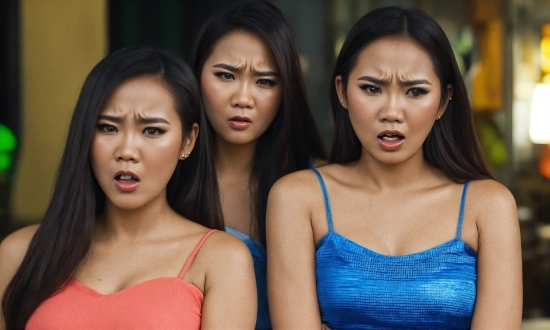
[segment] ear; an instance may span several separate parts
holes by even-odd
[[[448,84],[447,87],[446,94],[441,96],[445,98],[440,107],[437,114],[437,119],[440,119],[443,115],[445,112],[448,106],[449,102],[452,102],[453,88],[451,84]]]
[[[342,78],[339,74],[335,79],[335,86],[339,101],[343,108],[347,110],[348,109],[345,88],[343,83]]]
[[[183,160],[187,158],[191,153],[194,148],[198,135],[199,131],[199,127],[198,123],[194,123],[191,129],[183,139],[179,157],[180,160]]]

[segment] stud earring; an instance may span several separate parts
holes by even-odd
[[[185,154],[187,153],[182,153],[181,156],[184,160],[186,158],[191,154],[189,153]]]
[[[450,97],[449,100],[450,102],[452,99],[452,97]]]

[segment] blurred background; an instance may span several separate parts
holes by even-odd
[[[285,13],[296,33],[309,92],[318,123],[328,144],[332,132],[328,94],[329,79],[333,63],[347,32],[360,16],[377,7],[395,5],[421,9],[436,19],[450,39],[469,90],[480,141],[500,181],[512,191],[517,201],[522,235],[524,278],[524,329],[550,329],[550,325],[544,321],[550,319],[550,0],[458,0],[448,1],[426,0],[270,0]],[[210,13],[232,0],[1,0],[0,5],[0,240],[12,231],[25,225],[40,222],[48,204],[54,176],[61,156],[72,111],[84,79],[93,66],[109,52],[132,44],[148,44],[172,50],[188,60],[196,32]]]

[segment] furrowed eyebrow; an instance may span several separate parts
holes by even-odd
[[[137,122],[141,124],[145,124],[162,123],[169,124],[169,122],[163,118],[157,117],[139,117]]]
[[[101,119],[117,123],[120,123],[124,120],[120,117],[118,117],[106,115],[99,115],[98,118],[98,120]]]
[[[214,67],[222,68],[231,72],[236,73],[241,71],[242,70],[238,68],[233,66],[221,63],[213,66]],[[279,77],[280,76],[278,72],[272,71],[259,71],[253,70],[253,74],[257,76],[275,76]]]
[[[358,78],[358,80],[362,80],[374,83],[380,85],[387,85],[390,81],[378,78],[377,78],[370,76],[363,76]],[[411,86],[424,84],[431,85],[431,84],[428,80],[424,79],[416,79],[414,80],[408,80],[400,81],[400,84],[406,86]]]
[[[377,78],[370,76],[362,76],[357,79],[360,80],[371,82],[380,85],[387,85],[389,82],[390,81],[378,78]]]
[[[417,79],[415,80],[411,80],[401,81],[400,83],[405,86],[421,85],[424,84],[430,85],[432,84],[428,81],[424,79]]]
[[[139,117],[137,121],[137,122],[141,124],[162,123],[169,124],[169,122],[163,118],[157,117]],[[120,117],[106,115],[98,115],[98,120],[100,119],[109,121],[117,123],[122,123],[124,118]]]

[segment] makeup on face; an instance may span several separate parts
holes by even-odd
[[[236,145],[254,143],[267,129],[275,117],[281,104],[282,95],[277,64],[270,49],[260,37],[254,33],[242,29],[238,29],[230,32],[218,41],[214,47],[212,53],[205,62],[201,75],[202,94],[206,113],[209,121],[214,129],[217,141]]]

